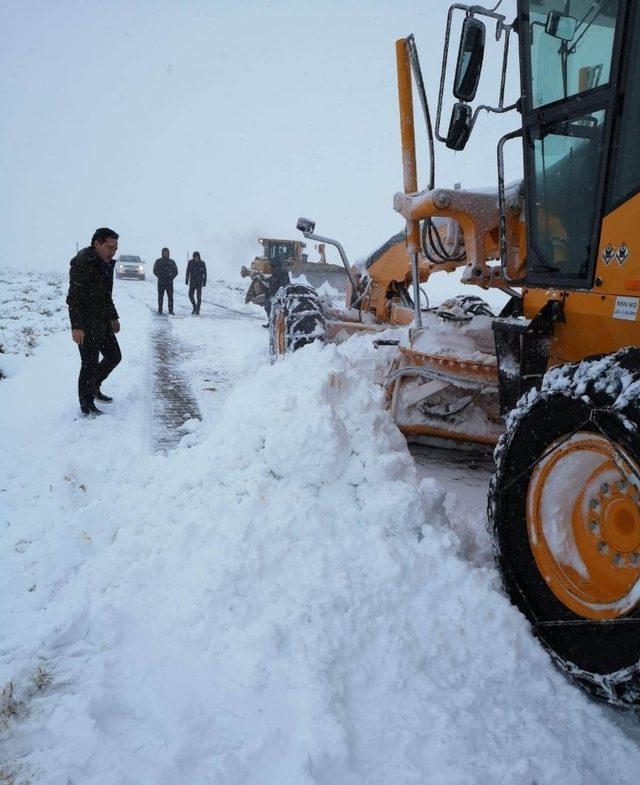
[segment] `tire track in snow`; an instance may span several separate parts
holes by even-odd
[[[204,313],[194,321],[184,308],[183,303],[192,308],[187,295],[179,291],[174,292],[176,317],[159,316],[149,301],[155,300],[155,286],[151,297],[151,286],[138,286],[134,284],[122,288],[121,293],[145,309],[151,322],[146,377],[147,390],[148,431],[152,451],[165,452],[176,447],[187,431],[182,427],[188,419],[202,419],[219,410],[237,380],[236,375],[229,367],[229,325],[262,321],[262,317],[203,298]],[[198,324],[202,326],[202,331],[191,329]]]
[[[173,334],[170,320],[159,317],[153,319],[151,330],[152,378],[152,398],[151,435],[154,452],[165,452],[175,448],[185,433],[183,429],[184,423],[190,419],[201,419],[199,407],[181,370],[182,346]]]

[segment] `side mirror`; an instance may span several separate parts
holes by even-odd
[[[482,69],[486,31],[484,23],[473,17],[466,17],[463,24],[454,80],[453,93],[458,100],[467,102],[472,101],[475,97]]]
[[[547,17],[545,25],[545,32],[554,37],[566,41],[571,41],[575,34],[577,27],[577,19],[571,16],[565,15],[558,11],[550,11]]]
[[[463,150],[467,144],[471,131],[472,109],[468,104],[457,102],[453,107],[451,118],[446,141],[446,146],[450,149],[457,151]]]

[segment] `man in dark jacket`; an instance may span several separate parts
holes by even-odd
[[[169,248],[162,248],[161,258],[157,259],[154,265],[153,272],[158,280],[158,313],[162,315],[164,294],[166,291],[167,297],[169,314],[173,316],[173,280],[178,274],[178,269],[174,260],[170,258]]]
[[[206,287],[207,273],[205,262],[202,260],[199,252],[194,251],[193,257],[187,264],[185,283],[189,288],[189,298],[193,307],[192,314],[199,315],[200,311],[202,295],[202,288]]]
[[[81,359],[81,367],[78,382],[78,391],[81,410],[84,416],[95,416],[103,413],[95,406],[95,399],[109,404],[113,399],[101,392],[100,387],[102,383],[121,360],[121,352],[115,335],[120,329],[119,318],[112,299],[114,256],[118,247],[118,234],[110,228],[99,228],[94,234],[90,246],[81,250],[70,262],[70,282],[67,300],[73,340],[78,346]]]

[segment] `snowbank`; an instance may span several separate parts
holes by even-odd
[[[391,349],[375,349],[370,338],[358,335],[340,347],[313,345],[272,366],[250,346],[251,375],[233,389],[216,417],[188,436],[191,444],[166,455],[149,455],[145,440],[145,319],[134,314],[132,301],[124,303],[122,341],[129,370],[112,383],[120,401],[112,416],[92,422],[71,422],[67,391],[54,386],[28,426],[8,414],[52,362],[72,373],[61,337],[48,338],[24,372],[0,386],[0,432],[9,449],[0,455],[3,506],[1,683],[13,680],[16,709],[2,728],[5,769],[43,785],[205,784],[440,785],[448,784],[575,785],[636,782],[640,753],[609,713],[566,682],[533,639],[523,618],[503,597],[495,570],[469,563],[445,513],[444,490],[430,478],[420,481],[405,443],[386,411],[380,385]],[[33,679],[38,666],[54,680],[40,688]],[[185,319],[174,329],[199,330]]]

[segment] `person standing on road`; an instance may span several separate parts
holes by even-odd
[[[163,306],[164,294],[166,291],[167,297],[169,314],[173,316],[173,280],[178,274],[178,269],[174,260],[170,258],[169,248],[162,248],[161,257],[157,259],[154,265],[153,272],[157,278],[158,292],[158,313],[163,314]]]
[[[70,280],[67,300],[73,340],[78,346],[81,359],[81,366],[78,382],[78,392],[81,410],[84,416],[96,416],[103,413],[95,406],[95,400],[110,404],[113,399],[101,392],[100,386],[121,360],[122,356],[115,334],[120,331],[119,317],[112,299],[114,256],[117,250],[119,235],[111,229],[104,227],[96,230],[89,247],[83,249],[70,261]]]
[[[199,315],[200,311],[202,295],[202,288],[206,287],[207,275],[206,265],[198,251],[194,251],[192,259],[189,260],[186,271],[185,283],[189,288],[189,298],[193,306],[192,315]]]

